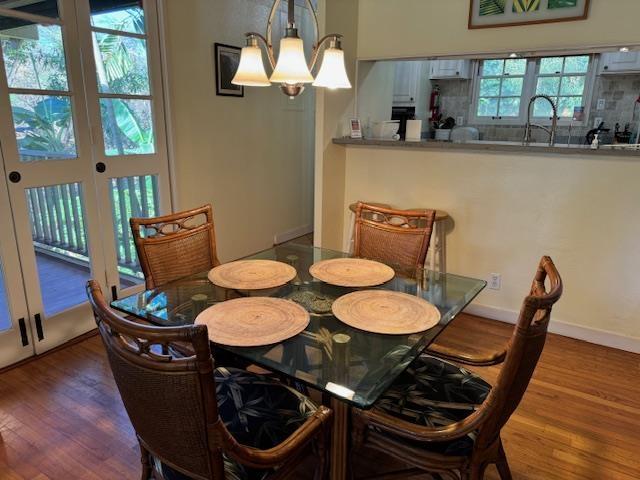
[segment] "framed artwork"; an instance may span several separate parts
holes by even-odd
[[[216,94],[220,96],[229,96],[244,97],[244,87],[232,84],[231,82],[237,70],[239,64],[241,49],[237,47],[218,43],[214,43],[214,50],[215,75],[216,83]]]
[[[587,19],[590,0],[470,0],[470,7],[468,29],[474,29],[513,26],[533,24],[582,20]]]

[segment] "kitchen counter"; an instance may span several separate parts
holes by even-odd
[[[617,156],[640,157],[640,150],[620,149],[615,149],[604,147],[594,150],[585,145],[557,145],[552,147],[545,143],[532,143],[528,146],[518,142],[482,141],[470,141],[463,143],[430,140],[414,141],[400,141],[376,139],[354,139],[347,137],[333,139],[333,144],[348,146],[359,146],[389,148],[420,149],[435,149],[481,151],[487,151],[521,153],[561,154],[576,155],[596,155]]]

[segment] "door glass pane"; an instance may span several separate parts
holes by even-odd
[[[149,84],[146,40],[113,34],[94,33],[94,48],[99,89],[101,93],[115,93],[135,95],[149,95]]]
[[[117,257],[121,288],[126,288],[144,282],[144,277],[140,268],[128,220],[132,217],[154,217],[159,215],[159,203],[157,177],[151,175],[116,178],[110,179],[110,194],[112,210],[113,225],[116,243]]]
[[[0,7],[7,8],[18,11],[28,13],[55,18],[59,18],[58,4],[57,0],[31,0],[27,1],[7,0],[0,0]],[[5,18],[0,18],[0,30],[4,29],[5,21],[6,25],[13,24],[24,24],[28,22],[22,20],[3,17]]]
[[[88,254],[88,240],[85,227],[82,188],[80,183],[66,184],[26,189],[26,194],[37,266],[45,315],[50,316],[86,301],[85,285],[91,274],[90,262]]]
[[[68,85],[66,67],[61,28],[56,25],[48,26],[29,24],[10,30],[0,30],[0,44],[2,48],[8,85],[11,88],[24,88],[44,90],[68,91]]]
[[[16,135],[21,162],[26,162],[44,160],[53,160],[74,158],[77,156],[74,130],[72,118],[71,99],[65,96],[53,96],[18,94],[11,94],[10,98]]]
[[[141,0],[90,0],[91,16],[91,22],[94,27],[133,33],[145,33],[145,26],[144,13]]]
[[[103,99],[100,102],[105,148],[105,154],[109,156],[140,154],[151,154],[155,152],[153,126],[151,107],[151,101],[147,100]]]
[[[6,284],[3,271],[2,259],[0,256],[0,331],[8,330],[11,326],[11,320],[7,297],[6,290],[5,286]]]

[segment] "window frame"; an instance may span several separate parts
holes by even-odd
[[[555,58],[550,55],[542,57],[534,57],[526,58],[527,63],[521,96],[519,117],[492,117],[478,116],[477,112],[480,95],[480,88],[481,80],[485,78],[508,78],[508,75],[498,76],[489,76],[485,77],[481,75],[482,63],[486,60],[494,60],[489,58],[476,61],[472,82],[472,96],[470,108],[470,123],[475,125],[498,126],[523,126],[527,120],[527,109],[529,100],[536,94],[538,77],[556,76],[551,74],[539,75],[541,58]],[[585,86],[583,94],[585,110],[583,121],[574,121],[569,118],[559,118],[557,122],[558,126],[587,126],[590,112],[593,94],[593,87],[597,73],[598,56],[593,54],[586,54],[590,57],[588,70],[585,74]],[[551,125],[552,121],[551,117],[532,117],[532,121],[541,125]],[[581,55],[556,55],[560,57],[583,56]],[[563,74],[559,76],[574,76],[583,74]]]

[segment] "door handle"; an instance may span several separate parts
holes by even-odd
[[[13,172],[10,172],[8,177],[9,179],[12,183],[16,183],[20,182],[21,178],[21,174],[20,173],[16,171],[11,171]]]
[[[35,323],[38,340],[41,341],[44,339],[43,327],[42,324],[41,316],[39,313],[34,315],[34,321]]]
[[[111,285],[112,300],[114,300],[114,301],[118,299],[118,294],[117,287],[118,286],[114,285],[112,287]]]
[[[18,321],[22,344],[23,347],[28,345],[29,343],[26,327],[25,320],[24,318],[20,318]]]

